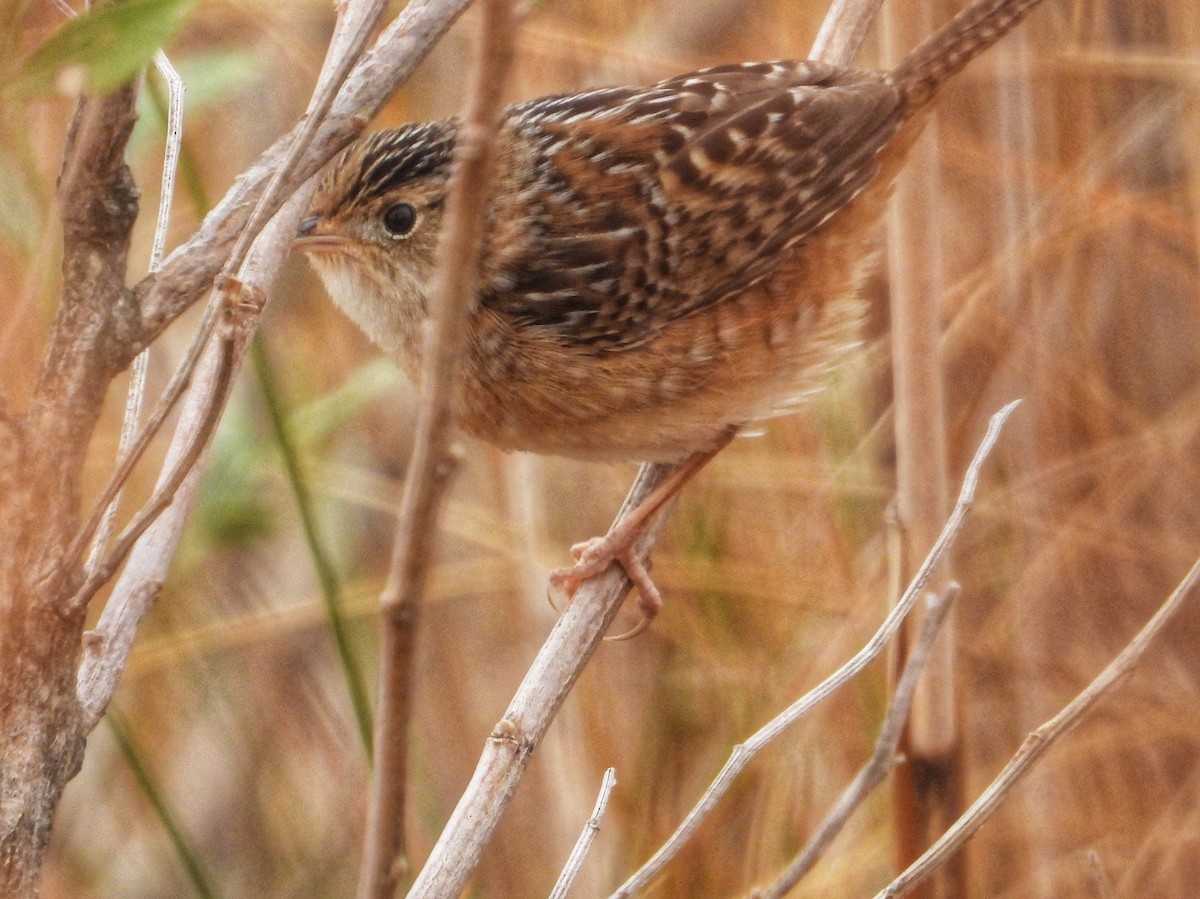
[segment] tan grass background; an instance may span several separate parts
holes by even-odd
[[[1013,396],[1025,399],[989,466],[979,506],[955,552],[968,795],[975,796],[1034,726],[1055,712],[1115,654],[1200,553],[1200,282],[1196,262],[1200,193],[1200,10],[1192,0],[1050,0],[945,93],[935,125],[937,172],[923,183],[918,212],[937,222],[937,237],[908,268],[920,291],[940,287],[952,480],[955,484],[989,414]],[[474,897],[545,896],[588,813],[604,767],[615,765],[619,783],[577,896],[604,895],[665,838],[738,742],[852,653],[873,629],[887,604],[888,505],[893,492],[886,269],[880,265],[866,344],[804,413],[736,442],[687,491],[655,560],[668,608],[645,637],[602,648],[551,731],[475,879]],[[358,862],[367,767],[295,509],[265,417],[261,386],[248,368],[216,443],[204,496],[164,596],[146,626],[115,703],[171,816],[218,896],[350,896]],[[546,570],[565,563],[567,545],[606,528],[633,470],[511,455],[463,440],[467,460],[451,493],[421,644],[410,819],[413,861],[423,859],[458,797],[483,742],[555,616],[543,597]],[[968,848],[973,894],[983,897],[1191,897],[1200,879],[1200,616],[1193,606],[1128,682],[1058,746]],[[380,585],[409,447],[413,390],[330,305],[300,260],[277,288],[262,340],[292,428],[365,671],[374,672],[373,598]],[[172,53],[190,86],[185,142],[192,167],[176,204],[175,235],[186,235],[241,168],[303,109],[333,19],[326,3],[200,2]],[[713,62],[804,55],[825,8],[809,0],[551,0],[538,6],[522,36],[515,99],[596,84],[645,81]],[[794,853],[869,752],[886,697],[886,669],[878,665],[757,761],[653,896],[733,897],[766,880]],[[71,103],[63,99],[9,109],[0,118],[0,371],[18,399],[28,388],[53,312],[59,234],[51,198]],[[178,852],[108,727],[99,728],[60,812],[46,882],[47,897],[182,897],[195,892]],[[869,896],[889,879],[891,824],[886,791],[864,808],[796,897]],[[452,114],[461,102],[475,19],[469,13],[392,104],[382,124]],[[162,128],[148,104],[132,150],[145,211],[157,200]],[[94,444],[95,486],[102,483],[117,444],[121,398],[116,396]],[[956,6],[943,0],[895,0],[892,21],[944,21]],[[151,382],[161,387],[188,335],[182,326],[154,349]],[[23,19],[30,45],[58,22],[48,5]],[[153,221],[144,212],[134,265],[145,265]],[[862,62],[882,64],[874,42]]]

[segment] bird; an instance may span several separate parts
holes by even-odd
[[[741,428],[795,410],[855,348],[864,311],[863,286],[875,254],[874,227],[882,215],[892,183],[941,85],[1020,22],[1041,0],[976,0],[888,72],[803,60],[756,61],[708,67],[647,85],[600,88],[522,101],[506,108],[498,128],[463,357],[451,413],[462,429],[501,448],[594,460],[680,463],[671,477],[606,535],[571,547],[578,564],[553,572],[550,584],[569,599],[583,580],[617,562],[631,577],[647,625],[662,607],[662,597],[633,548],[649,521]],[[294,244],[306,254],[336,305],[416,380],[461,121],[451,118],[381,131],[352,143],[327,167]]]

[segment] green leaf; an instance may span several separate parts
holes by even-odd
[[[29,56],[20,67],[8,86],[14,92],[25,94],[44,94],[54,91],[62,74],[76,68],[82,75],[84,87],[91,93],[102,94],[113,90],[134,76],[150,62],[155,52],[167,43],[179,30],[186,15],[195,0],[118,0],[95,8],[70,21]]]

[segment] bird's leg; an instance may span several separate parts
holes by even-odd
[[[550,574],[550,588],[569,601],[583,581],[601,572],[614,562],[620,564],[639,593],[639,605],[644,617],[644,624],[629,634],[638,633],[658,614],[663,604],[661,594],[653,582],[637,551],[636,543],[655,517],[681,490],[734,436],[737,430],[731,427],[715,447],[693,453],[684,459],[669,476],[636,507],[617,521],[603,537],[596,537],[573,546],[571,552],[578,562],[574,566],[556,570]]]

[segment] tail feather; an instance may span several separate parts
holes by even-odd
[[[978,0],[915,49],[890,73],[889,78],[903,94],[906,109],[910,114],[930,101],[940,86],[1022,21],[1042,0]]]

